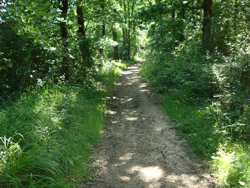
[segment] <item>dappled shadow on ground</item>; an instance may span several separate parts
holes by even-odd
[[[143,187],[147,188],[166,187],[214,187],[209,179],[209,175],[205,174],[201,165],[194,160],[192,156],[186,149],[186,142],[177,135],[173,129],[173,124],[160,107],[161,100],[159,96],[151,92],[151,89],[143,79],[139,75],[139,63],[125,70],[115,85],[112,92],[114,96],[109,112],[109,118],[106,129],[97,148],[97,157],[95,162],[96,176],[86,187],[105,188],[122,187],[135,188]]]

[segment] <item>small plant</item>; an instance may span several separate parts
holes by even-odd
[[[0,138],[0,174],[5,167],[6,169],[6,166],[14,163],[19,159],[17,158],[21,157],[22,152],[21,148],[18,143],[15,143],[11,141],[11,138],[1,137]]]
[[[230,145],[224,148],[221,144],[218,148],[218,151],[212,157],[212,161],[211,163],[214,170],[215,175],[217,178],[218,184],[222,186],[233,187],[249,187],[250,185],[250,174],[249,176],[250,168],[250,158],[248,153],[249,149],[249,146],[242,146],[242,144],[233,144],[235,145]]]

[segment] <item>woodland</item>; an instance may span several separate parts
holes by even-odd
[[[250,40],[250,2],[245,0],[96,0],[3,0],[0,3],[0,187],[76,187],[83,182],[87,182],[93,174],[90,167],[92,151],[103,127],[104,113],[108,107],[107,102],[111,97],[109,89],[119,75],[120,71],[136,61],[142,61],[141,75],[148,80],[155,90],[164,96],[163,107],[176,123],[179,134],[186,138],[192,151],[205,163],[214,175],[218,187],[250,187]]]

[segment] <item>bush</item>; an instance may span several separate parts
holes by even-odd
[[[196,102],[205,99],[209,98],[213,98],[213,96],[217,91],[217,86],[213,77],[211,68],[210,67],[210,61],[203,63],[201,58],[197,55],[196,57],[191,58],[187,57],[183,57],[177,56],[178,57],[170,56],[166,56],[161,54],[160,57],[154,58],[149,58],[142,67],[142,74],[146,77],[151,80],[157,91],[162,92],[169,92],[173,95],[178,95],[186,102]]]
[[[236,52],[231,55],[226,57],[221,55],[213,66],[213,71],[220,89],[219,97],[217,101],[219,105],[220,112],[215,115],[219,122],[221,129],[224,129],[225,134],[230,135],[235,139],[246,140],[250,139],[250,118],[250,84],[249,86],[250,80],[250,67],[249,54],[241,52]]]
[[[17,34],[14,28],[6,23],[1,23],[0,26],[0,83],[0,89],[2,92],[0,97],[4,97],[9,96],[12,92],[22,91],[28,87],[31,86],[37,85],[38,81],[46,79],[49,75],[55,63],[55,58],[51,58],[57,55],[44,49],[41,45],[35,42],[35,38],[27,34]]]

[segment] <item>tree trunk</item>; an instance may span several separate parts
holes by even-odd
[[[131,8],[128,0],[127,11],[127,20],[128,18],[127,22],[128,24],[127,39],[127,59],[130,60],[131,58],[131,52],[130,54],[131,48],[131,35],[132,23],[131,19],[133,19],[134,10],[135,4],[135,0],[133,0],[132,3]],[[126,7],[125,5],[125,9],[126,11]]]
[[[83,9],[82,7],[78,5],[77,8],[77,18],[79,27],[78,31],[80,36],[84,38],[86,38],[86,35],[84,22],[83,13]]]
[[[102,36],[103,38],[106,34],[105,24],[103,20],[102,29]]]
[[[126,34],[126,29],[123,28],[122,30],[123,36],[123,45],[125,48],[127,39]]]
[[[128,53],[128,49],[129,33],[129,29],[126,29],[129,28],[129,6],[129,2],[127,2],[128,3],[128,7],[127,6],[126,2],[127,1],[123,1],[124,14],[125,18],[124,17],[125,23],[128,26],[126,27],[128,28],[123,28],[123,42],[124,50],[125,50],[123,55],[123,59],[128,59],[129,54]],[[127,11],[127,7],[128,8],[128,9]]]
[[[208,50],[211,51],[212,44],[211,33],[211,26],[212,10],[212,0],[204,0],[203,5],[203,9],[204,13],[203,20],[202,37],[202,42],[203,48]]]
[[[103,38],[106,34],[105,23],[105,17],[102,22],[102,36]],[[102,2],[101,1],[101,6],[103,14],[104,14],[105,10],[105,0],[101,0]]]
[[[175,10],[173,10],[172,9],[171,14],[172,19],[175,19]]]
[[[122,29],[123,37],[123,47],[124,51],[123,55],[123,59],[127,59],[127,49],[128,35],[127,29],[122,28],[124,29]]]
[[[103,19],[101,28],[102,32],[102,36],[103,38],[106,34],[106,31],[105,22]],[[101,5],[102,11],[104,14],[105,10],[105,0],[101,0]],[[102,55],[104,50],[105,49],[101,48],[99,50],[101,57]]]
[[[236,0],[234,2],[234,21],[233,19],[234,23],[233,26],[234,24],[234,32],[238,31],[237,30],[237,20],[239,11],[238,8],[238,1]]]
[[[127,38],[127,58],[129,61],[131,57],[130,56],[131,40],[130,34],[131,28],[129,28]]]
[[[118,43],[114,48],[114,60],[119,60],[119,54]],[[118,40],[118,36],[116,31],[113,27],[113,40],[117,42]]]
[[[133,34],[135,43],[134,46],[134,50],[133,55],[134,57],[137,53],[137,42],[136,44],[137,39],[136,30],[136,25],[134,21],[133,26]]]
[[[181,19],[180,29],[179,32],[180,30],[179,37],[179,41],[181,42],[185,40],[184,33],[185,26],[183,25],[185,25],[184,21],[185,17],[185,8],[183,4],[182,7],[180,11],[179,15]]]
[[[63,61],[62,72],[65,76],[65,80],[69,80],[69,72],[68,55],[68,45],[67,40],[68,36],[67,25],[66,20],[67,22],[68,3],[68,0],[61,0],[63,1],[59,1],[59,7],[62,12],[61,15],[63,19],[63,22],[60,23],[61,33],[63,48],[63,56],[62,54]],[[62,5],[60,5],[60,2],[62,2]]]
[[[63,39],[67,39],[68,37],[67,26],[66,22],[67,20],[68,4],[68,0],[62,0],[62,6],[60,6],[61,11],[62,11],[61,15],[64,21],[60,23],[61,31],[61,35]]]
[[[79,45],[81,52],[82,56],[82,60],[86,67],[90,68],[91,66],[91,55],[90,51],[89,42],[86,37],[85,27],[84,22],[85,22],[83,14],[83,9],[79,4],[77,7],[77,18],[79,26],[78,30],[80,39]]]

